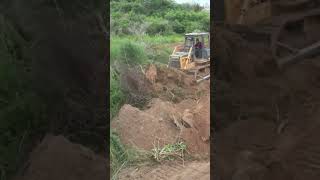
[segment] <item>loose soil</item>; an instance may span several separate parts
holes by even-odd
[[[210,81],[204,81],[200,84],[196,84],[191,76],[177,70],[160,66],[150,66],[145,73],[150,84],[153,97],[143,108],[139,108],[126,104],[121,108],[118,115],[112,122],[111,126],[118,134],[122,142],[129,147],[150,151],[158,144],[161,146],[182,141],[187,145],[187,151],[189,155],[203,159],[209,159],[210,145],[209,141],[210,137]],[[184,167],[180,161],[174,161],[163,164],[159,164],[151,167],[147,166],[140,167],[141,169],[137,171],[133,170],[135,167],[125,169],[120,172],[119,179],[195,179],[209,179],[209,162],[195,161],[196,162],[186,161]]]
[[[280,70],[275,65],[269,51],[268,43],[260,40],[246,39],[235,33],[223,28],[217,28],[217,45],[216,58],[221,61],[217,70],[215,105],[214,139],[213,143],[215,148],[213,157],[215,162],[214,171],[221,180],[242,180],[246,179],[266,180],[271,179],[276,180],[309,179],[307,180],[319,179],[320,173],[320,143],[318,139],[320,131],[320,96],[319,92],[320,70],[319,57],[311,58],[293,66]]]
[[[210,163],[205,161],[194,161],[192,162],[188,162],[183,165],[180,163],[175,162],[171,162],[163,164],[159,164],[151,166],[135,167],[128,168],[123,171],[119,174],[119,180],[128,180],[126,179],[135,180],[177,180],[181,179],[186,180],[210,180]]]

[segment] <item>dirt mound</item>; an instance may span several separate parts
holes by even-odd
[[[210,124],[210,99],[209,95],[210,89],[210,81],[204,81],[199,84],[195,83],[192,76],[186,74],[178,70],[158,65],[150,65],[144,73],[151,86],[152,94],[156,97],[149,101],[149,103],[140,109],[127,104],[120,109],[118,116],[112,123],[112,128],[119,134],[120,138],[124,144],[141,149],[150,150],[153,148],[155,143],[162,145],[174,143],[181,138],[187,144],[189,152],[196,154],[200,154],[204,155],[209,153]]]
[[[83,146],[71,143],[62,136],[55,136],[47,135],[44,139],[40,145],[32,152],[28,168],[14,179],[17,180],[34,180],[38,179],[45,180],[43,179],[50,180],[66,179],[71,180],[86,180],[91,179],[95,180],[107,179],[107,161],[103,158],[96,155],[92,152]]]
[[[208,98],[203,98],[197,104],[197,101],[188,99],[177,104],[174,104],[170,102],[159,99],[154,99],[147,105],[145,110],[140,110],[129,105],[124,105],[121,109],[117,118],[112,123],[112,128],[116,130],[124,144],[141,149],[150,150],[154,147],[154,143],[159,143],[163,145],[176,142],[181,137],[187,145],[189,151],[196,154],[205,154],[209,153],[209,141],[210,134],[209,130],[210,126],[210,114],[205,115],[202,113],[209,113],[210,104]],[[186,104],[187,104],[190,109],[186,108]]]
[[[219,72],[232,72],[228,74],[222,74],[216,83],[217,95],[215,101],[216,120],[215,125],[215,155],[216,165],[215,171],[220,174],[221,179],[255,179],[262,180],[273,179],[277,180],[302,179],[318,179],[319,163],[318,157],[319,151],[319,144],[317,138],[319,134],[319,123],[320,97],[319,93],[320,87],[318,86],[320,74],[318,61],[319,57],[309,59],[280,71],[269,62],[270,54],[265,42],[253,42],[245,39],[240,45],[232,45],[233,48],[223,65],[219,67]],[[218,57],[224,57],[223,53]]]
[[[145,166],[141,168],[138,169],[134,168],[129,168],[123,171],[119,174],[119,180],[151,180],[149,179],[156,180],[177,180],[181,179],[188,180],[192,180],[196,179],[201,180],[209,180],[210,178],[210,163],[208,162],[189,162],[184,165],[172,162],[164,164],[151,166]]]
[[[174,143],[178,137],[179,131],[174,125],[169,118],[171,115],[171,109],[169,109],[169,112],[157,113],[153,115],[147,112],[142,111],[130,105],[124,105],[119,112],[118,119],[113,121],[112,127],[119,135],[123,143],[132,147],[135,147],[147,150],[150,150],[155,147],[153,145],[159,141],[161,146],[162,145],[170,143]],[[170,107],[170,103],[162,103],[168,105],[168,109]]]
[[[191,75],[188,75],[176,69],[161,66],[157,66],[157,72],[155,73],[152,71],[153,74],[157,74],[154,81],[153,88],[153,93],[155,96],[165,100],[172,101],[176,103],[189,98],[193,99],[197,98],[197,94],[207,94],[210,90],[209,85],[210,87],[210,81],[205,81],[199,84],[197,84]]]

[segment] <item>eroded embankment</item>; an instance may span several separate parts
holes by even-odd
[[[155,144],[163,145],[168,144],[172,144],[180,140],[186,143],[188,152],[200,155],[209,155],[210,121],[210,110],[209,81],[205,81],[198,85],[193,82],[192,78],[181,72],[176,70],[158,66],[150,66],[148,70],[145,74],[150,81],[153,97],[146,106],[140,109],[127,104],[122,107],[116,119],[112,121],[112,127],[119,135],[122,142],[130,147],[147,150],[152,150]]]

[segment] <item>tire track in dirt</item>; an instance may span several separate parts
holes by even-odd
[[[195,180],[193,179],[202,180],[209,180],[210,178],[210,163],[208,162],[189,162],[184,165],[180,163],[174,162],[169,162],[164,164],[163,164],[150,167],[151,166],[145,166],[140,169],[137,170],[133,168],[129,168],[123,171],[119,174],[119,180],[123,180],[127,179],[132,180],[151,180],[149,179],[156,180]]]

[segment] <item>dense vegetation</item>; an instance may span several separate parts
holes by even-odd
[[[111,7],[111,18],[110,22],[111,29],[111,33],[119,35],[141,35],[146,34],[151,35],[160,34],[165,35],[177,33],[179,34],[188,32],[199,31],[209,31],[210,18],[209,17],[209,12],[204,10],[201,6],[197,5],[183,4],[177,4],[170,0],[129,0],[131,1],[123,0],[112,0],[110,5]]]
[[[138,69],[149,63],[158,63],[167,64],[170,53],[173,52],[174,44],[182,42],[184,33],[199,31],[209,31],[209,12],[205,10],[199,5],[183,4],[177,4],[171,0],[111,0],[110,8],[111,12],[110,23],[111,36],[110,53],[111,70],[110,75],[110,116],[113,120],[121,107],[125,102],[130,104],[129,97],[131,92],[127,92],[127,89],[123,88],[122,84],[126,83],[122,77],[128,75],[128,67]],[[138,158],[132,158],[132,153],[128,153],[127,147],[124,147],[115,132],[110,133],[110,146],[111,170],[115,178],[119,169],[129,162]],[[133,74],[131,70],[130,76],[134,78],[138,74]],[[140,106],[136,102],[133,106]]]

